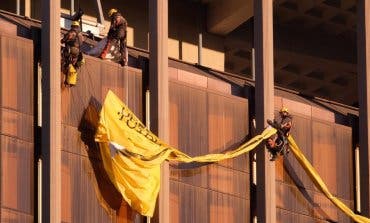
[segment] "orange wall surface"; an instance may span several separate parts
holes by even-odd
[[[236,146],[243,141],[248,133],[248,100],[230,94],[227,90],[231,86],[224,82],[211,78],[190,73],[174,68],[170,68],[170,144],[192,156],[202,155],[210,153],[219,153]],[[250,217],[249,208],[250,204],[249,185],[249,157],[247,153],[237,158],[207,165],[191,164],[170,165],[171,176],[170,181],[170,222],[176,223],[207,222],[249,222]]]
[[[354,208],[353,167],[352,130],[350,127],[335,123],[335,113],[326,109],[310,105],[279,97],[275,97],[275,101],[276,115],[281,106],[285,106],[289,108],[293,116],[293,126],[291,134],[295,139],[299,147],[317,171],[327,185],[332,194],[337,197],[352,209]],[[292,222],[328,222],[325,220],[330,220],[336,222],[352,222],[340,211],[316,188],[292,154],[288,154],[284,159],[281,156],[276,163],[276,180],[277,222],[281,223]]]
[[[0,170],[1,174],[0,187],[1,222],[20,222],[29,223],[34,222],[34,149],[33,86],[33,41],[13,36],[10,36],[0,33],[0,148],[1,152],[0,159]]]
[[[135,215],[118,194],[102,169],[102,165],[96,145],[93,141],[93,135],[84,118],[90,104],[97,105],[102,102],[106,92],[110,89],[123,99],[139,118],[143,119],[142,90],[142,77],[141,70],[129,67],[123,68],[114,63],[86,56],[86,64],[80,69],[77,86],[70,88],[62,88],[62,221],[67,223],[78,222],[132,222]],[[0,188],[1,222],[34,222],[34,114],[34,103],[33,44],[31,40],[0,34],[0,136],[1,154],[0,161],[1,181]],[[248,99],[232,95],[230,84],[213,78],[170,67],[169,71],[170,85],[170,143],[191,155],[199,155],[223,151],[232,148],[245,139],[249,132]],[[248,154],[235,159],[197,167],[190,165],[171,166],[170,193],[171,222],[249,222],[251,201],[250,194],[250,175]],[[294,116],[292,134],[304,153],[312,163],[328,186],[329,190],[352,208],[354,207],[352,131],[350,127],[336,123],[335,112],[316,106],[277,96],[274,101],[276,111],[283,105],[288,107]],[[290,153],[286,159],[279,158],[276,162],[276,170],[277,222],[325,222],[329,220],[339,222],[351,221],[335,208],[314,186]]]
[[[105,222],[120,223],[132,222],[134,214],[124,201],[122,201],[122,197],[110,182],[103,168],[98,148],[93,138],[93,133],[85,119],[86,115],[88,119],[97,117],[86,111],[89,105],[101,105],[108,90],[111,90],[127,103],[139,118],[142,118],[141,92],[141,71],[130,67],[123,68],[119,65],[112,62],[86,56],[86,64],[80,69],[78,77],[78,82],[76,86],[71,88],[62,88],[62,205],[62,221],[67,223],[78,222],[101,223]]]

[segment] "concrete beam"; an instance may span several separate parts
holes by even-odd
[[[42,222],[61,222],[61,101],[60,46],[60,0],[42,0],[42,25],[41,48],[42,76],[42,140],[41,144],[42,170]]]
[[[358,91],[359,101],[359,132],[360,154],[360,177],[361,199],[361,214],[368,217],[370,216],[370,182],[369,178],[370,170],[370,158],[369,154],[370,142],[370,2],[367,0],[359,0],[357,3],[358,25],[358,42],[357,50],[358,52],[358,85],[359,93]]]
[[[149,0],[149,33],[150,31],[149,40],[149,76],[150,104],[151,118],[150,123],[152,131],[158,134],[159,138],[169,142],[169,92],[168,69],[168,0]],[[152,222],[169,223],[169,202],[170,204],[169,195],[169,166],[166,161],[161,167],[161,176],[160,189],[156,215]]]
[[[255,96],[256,122],[257,132],[261,132],[265,129],[267,119],[273,119],[274,115],[274,86],[273,43],[273,0],[254,0],[254,37],[255,59]],[[275,177],[275,162],[269,161],[269,155],[264,145],[261,145],[257,152],[257,221],[260,223],[276,223],[276,200]]]
[[[315,57],[332,60],[343,61],[343,62],[356,64],[357,53],[356,46],[356,41],[353,42],[347,39],[343,39],[336,36],[323,33],[318,34],[309,30],[297,30],[292,28],[288,28],[277,24],[274,28],[275,37],[274,44],[275,49],[294,52]],[[225,39],[225,46],[231,49],[245,48],[250,49],[252,46],[253,36],[249,35],[249,33],[254,33],[251,25],[246,30],[248,31],[234,32],[232,35],[228,35]]]
[[[209,3],[207,10],[207,26],[208,32],[221,35],[225,35],[229,33],[253,16],[253,0],[227,0],[229,1],[221,0],[216,0]]]

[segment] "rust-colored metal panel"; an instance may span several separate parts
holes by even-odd
[[[172,67],[168,67],[169,77],[170,80],[177,80],[178,78],[178,69]]]
[[[171,128],[170,136],[170,140],[176,139],[176,141],[170,141],[170,144],[175,146],[184,152],[192,156],[207,154],[207,146],[208,132],[207,127],[206,92],[196,88],[193,88],[170,82],[170,106],[171,110],[170,115],[171,127],[177,126],[177,128]],[[179,177],[180,181],[195,185],[202,187],[207,187],[207,167],[197,168],[193,164],[185,165],[182,164],[172,170],[172,177],[175,173]]]
[[[100,102],[102,101],[101,86],[101,72],[100,74],[102,64],[86,56],[86,63],[78,72],[78,78],[77,85],[73,87],[69,88],[62,88],[62,107],[62,123],[64,123],[73,126],[78,126],[81,120],[84,110],[88,105],[91,99],[95,99]]]
[[[88,158],[66,152],[62,152],[62,199],[62,222],[94,222],[98,223],[107,222],[115,222],[116,216],[115,217],[116,212],[112,209],[106,201],[104,196],[99,187],[102,182],[98,182],[95,170],[96,166],[103,165],[97,160],[91,162]],[[119,196],[118,192],[114,193],[114,186],[108,194]],[[115,208],[119,208],[121,199],[117,199]],[[105,179],[108,185],[110,180]],[[100,179],[99,180],[104,181],[104,179]],[[108,190],[104,192],[107,194]]]
[[[207,198],[208,193],[206,189],[192,186],[187,184],[179,183],[179,202],[178,217],[178,222],[183,223],[205,222],[209,222],[208,211]]]
[[[129,205],[125,202],[122,202],[122,204],[118,211],[117,212],[117,217],[116,222],[119,223],[131,223],[135,222],[135,216],[137,213],[133,211]]]
[[[88,151],[89,149],[85,144],[81,137],[81,132],[75,127],[63,124],[62,125],[62,149],[63,151],[67,151],[72,153],[82,155],[84,156],[88,156]]]
[[[208,89],[218,91],[227,94],[231,94],[231,84],[217,79],[211,78],[207,78],[207,87]]]
[[[5,135],[9,136],[29,142],[33,142],[33,116],[8,109],[0,108],[0,132]]]
[[[32,41],[18,37],[5,35],[1,32],[0,37],[0,137],[1,159],[1,216],[1,222],[33,222],[34,206],[34,164],[33,105],[33,45]]]
[[[0,135],[1,155],[1,207],[12,209],[14,211],[27,214],[31,216],[33,215],[34,206],[33,185],[34,187],[33,158],[34,149],[32,143],[27,142],[11,137]]]
[[[215,223],[234,222],[250,222],[250,218],[249,201],[244,199],[240,199],[240,198],[213,191],[208,192],[209,199],[208,203],[209,207],[209,222]]]
[[[275,174],[276,181],[284,181],[284,175],[285,175],[283,159],[276,159],[275,162],[275,170],[276,176]]]
[[[79,72],[77,85],[71,88],[66,88],[62,89],[62,123],[74,126],[78,126],[81,120],[84,111],[92,99],[96,99],[98,102],[102,103],[108,90],[111,90],[124,101],[127,101],[126,95],[128,94],[129,102],[128,104],[130,107],[141,120],[142,116],[142,100],[141,73],[139,70],[126,67],[122,67],[118,64],[113,63],[109,61],[105,61],[87,56],[86,56],[86,64],[82,66]]]
[[[334,113],[328,110],[327,110],[313,106],[311,107],[312,113],[312,117],[320,120],[325,121],[332,123],[335,122],[335,117]]]
[[[315,119],[312,123],[312,137],[313,159],[313,165],[323,180],[327,185],[332,194],[337,194],[337,175],[338,174],[336,167],[338,161],[332,157],[337,157],[337,152],[335,146],[335,138],[333,124],[331,123],[315,121]]]
[[[250,186],[249,179],[249,174],[245,172],[239,171],[234,170],[217,164],[209,165],[209,187],[211,190],[218,191],[223,193],[228,194],[241,198],[245,199],[249,199],[249,191],[246,189]]]
[[[320,223],[324,223],[324,221],[321,221],[310,216],[298,214],[284,209],[278,208],[277,209],[277,223],[313,223],[311,222]]]
[[[280,110],[281,107],[283,106],[288,108],[289,110],[289,112],[302,115],[307,117],[311,117],[312,113],[312,107],[308,104],[307,104],[284,98],[282,98],[282,104],[280,107],[276,107]]]
[[[181,204],[179,202],[179,185],[180,183],[176,181],[170,180],[170,208],[171,206],[170,221],[172,223],[179,223],[180,221],[179,216],[180,218],[179,212],[181,208]]]
[[[172,124],[177,126],[177,129],[172,129],[171,134],[178,139],[176,146],[183,151],[193,156],[198,155],[207,154],[208,151],[207,146],[208,141],[207,120],[207,106],[206,102],[207,98],[206,92],[197,88],[193,88],[176,83],[170,82],[170,106],[178,120],[172,119]],[[172,117],[172,110],[171,112],[170,111]]]
[[[102,89],[102,96],[105,97],[105,96],[108,91],[108,90],[112,90],[115,94],[123,100],[125,101],[126,95],[124,91],[124,81],[127,81],[126,77],[127,73],[127,68],[123,68],[118,64],[107,61],[103,63],[102,62],[101,72],[100,70],[101,75]]]
[[[26,114],[33,115],[33,47],[32,41],[18,37],[13,37],[4,35],[0,35],[0,78],[1,90],[0,106],[6,108],[13,109]]]
[[[195,87],[187,83],[171,80],[170,85],[170,144],[193,156],[197,155],[220,152],[234,148],[243,141],[248,133],[248,104],[247,100],[200,87]],[[171,209],[175,210],[169,215],[174,222],[249,222],[249,163],[247,154],[239,158],[205,166],[198,166],[194,164],[186,165],[180,165],[180,167],[197,166],[197,168],[185,170],[171,166]],[[208,196],[208,203],[202,204],[206,210],[202,213],[194,203],[194,199],[199,198],[199,204],[207,200]],[[206,191],[208,195],[194,196],[198,191]],[[213,200],[209,197],[211,193],[215,193]],[[191,79],[196,82],[199,79]]]
[[[335,143],[337,154],[337,168],[336,166],[337,172],[337,185],[338,191],[337,196],[344,199],[349,200],[353,200],[354,190],[353,162],[352,136],[352,132],[350,128],[345,126],[335,124],[334,128],[335,130]]]
[[[122,100],[127,102],[130,107],[141,120],[142,118],[142,86],[141,88],[142,79],[140,70],[127,67],[123,67],[109,61],[104,61],[97,58],[86,56],[86,63],[79,71],[77,86],[62,89],[62,183],[62,193],[66,196],[62,196],[62,205],[64,208],[62,214],[63,221],[68,222],[113,222],[118,223],[131,222],[134,217],[134,213],[130,209],[122,200],[121,196],[110,182],[101,163],[100,154],[93,139],[93,132],[86,131],[85,126],[86,123],[81,121],[90,103],[95,104],[101,104],[108,90],[113,90]],[[97,114],[88,114],[89,118],[97,119]]]
[[[340,211],[338,211],[338,222],[343,223],[351,223],[353,222],[347,215]],[[354,210],[354,201],[352,200],[350,201],[341,199],[342,202],[347,206],[353,210]]]
[[[309,161],[312,163],[313,159],[312,158],[312,126],[311,119],[305,116],[301,116],[293,113],[293,126],[291,132],[292,136],[294,137],[298,144],[301,150]],[[294,155],[288,154],[283,161],[284,179],[285,182],[299,186],[308,189],[313,190],[313,184],[311,180],[305,172],[301,166],[295,158]]]
[[[314,210],[313,216],[316,218],[323,219],[328,219],[338,222],[338,208],[333,205],[321,192],[315,192],[314,195],[314,199],[315,203],[319,204]]]
[[[283,104],[283,100],[282,97],[278,96],[275,95],[274,98],[274,109],[276,110],[280,110]]]
[[[128,67],[127,70],[127,75],[124,76],[124,82],[128,82],[126,83],[128,84],[124,83],[124,86],[128,86],[128,90],[126,92],[125,90],[125,95],[128,94],[126,103],[130,107],[137,117],[138,117],[142,120],[143,113],[142,94],[142,75],[141,70],[139,70],[132,68]]]
[[[8,35],[16,36],[17,34],[17,27],[16,25],[9,22],[3,19],[0,19],[0,32],[4,33]]]
[[[197,74],[183,70],[178,70],[178,76],[177,74],[178,81],[180,81],[191,85],[200,87],[205,88],[207,88],[207,77]]]
[[[216,93],[208,93],[208,114],[209,148],[209,153],[218,153],[230,149],[236,148],[244,140],[245,140],[248,133],[248,104],[247,100],[236,97],[233,97]],[[219,162],[222,165],[241,171],[249,172],[249,164],[248,154],[244,154],[236,158]]]
[[[33,215],[29,215],[25,213],[21,213],[14,210],[5,208],[1,208],[1,218],[0,222],[9,223],[32,223],[34,222],[34,218]]]
[[[293,115],[293,123],[292,134],[303,153],[313,165],[328,186],[330,191],[336,196],[346,199],[344,202],[353,208],[353,157],[351,145],[352,139],[351,128],[334,123],[333,113],[327,110],[316,108],[289,100],[282,98],[284,106],[288,106]],[[280,159],[276,164],[277,196],[277,222],[326,222],[325,218],[340,222],[349,222],[349,219],[333,206],[327,198],[316,189],[310,179],[295,159],[289,153],[284,159]],[[309,110],[312,109],[312,118]],[[278,115],[277,110],[275,115]]]
[[[298,188],[294,185],[287,184],[280,182],[276,182],[276,204],[278,208],[281,208],[298,214],[309,215],[313,213],[313,209],[315,205],[313,199],[314,199],[313,195],[313,191],[302,188]]]

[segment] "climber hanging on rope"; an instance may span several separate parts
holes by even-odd
[[[64,46],[61,53],[61,67],[63,72],[66,76],[64,82],[65,86],[75,86],[77,79],[77,70],[84,64],[84,60],[80,48],[83,42],[83,36],[80,30],[80,25],[78,21],[73,21],[71,25],[71,29],[65,34],[61,42]]]
[[[277,157],[277,155],[285,155],[289,153],[289,148],[287,138],[289,136],[292,125],[292,117],[289,113],[287,108],[283,107],[279,112],[280,117],[280,121],[279,122],[274,119],[273,121],[267,119],[267,123],[272,127],[276,129],[277,129],[277,133],[272,136],[268,139],[266,141],[266,146],[269,151],[271,155],[271,159],[269,160],[274,161]]]

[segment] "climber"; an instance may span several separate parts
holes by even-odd
[[[269,151],[271,155],[271,159],[269,160],[273,161],[276,159],[278,154],[283,155],[290,153],[289,152],[289,148],[287,138],[289,136],[292,125],[292,117],[289,113],[287,108],[283,107],[279,112],[280,117],[280,121],[279,122],[274,119],[273,121],[269,120],[266,121],[269,125],[277,130],[277,133],[272,136],[268,139],[266,141],[266,146]]]
[[[83,42],[83,36],[80,30],[80,25],[78,21],[73,21],[71,25],[71,29],[66,33],[61,41],[61,43],[65,45],[62,49],[62,53],[61,57],[62,61],[61,66],[62,70],[66,75],[65,82],[64,82],[66,86],[75,86],[77,79],[77,70],[84,64],[84,60],[80,48]]]
[[[120,56],[120,60],[119,63],[123,66],[127,66],[128,61],[127,46],[127,22],[126,20],[117,9],[111,9],[108,13],[109,18],[111,19],[111,23],[110,28],[108,33],[107,42],[99,57],[103,59],[106,59],[107,54],[111,49],[112,45],[118,45],[119,49]]]

